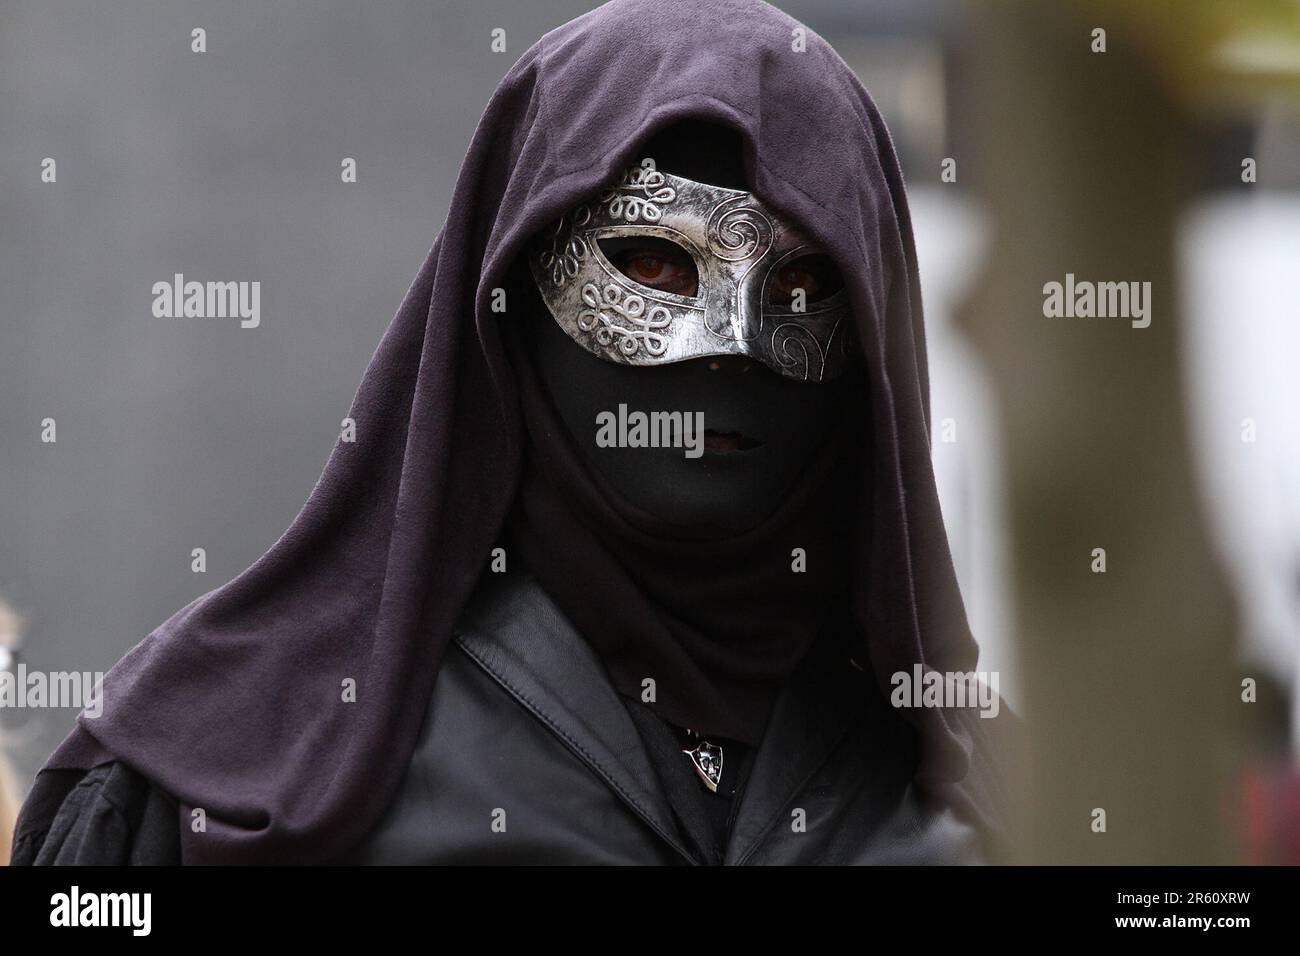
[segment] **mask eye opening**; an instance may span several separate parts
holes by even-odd
[[[802,303],[805,307],[824,304],[834,297],[844,289],[844,280],[839,270],[829,256],[820,252],[808,252],[782,262],[773,267],[766,278],[763,294],[763,304],[787,310],[792,307],[800,291],[803,297]]]
[[[696,298],[699,294],[699,269],[691,253],[677,243],[659,235],[609,237],[597,239],[601,253],[618,272],[632,283],[652,293],[664,293],[685,298]]]

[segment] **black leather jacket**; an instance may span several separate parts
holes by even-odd
[[[342,862],[388,864],[690,864],[702,862],[685,839],[633,722],[595,654],[534,581],[487,577],[444,660],[415,752],[395,799],[372,833]],[[914,732],[887,703],[874,681],[848,661],[812,654],[779,698],[733,813],[733,821],[722,859],[725,864],[896,864],[981,862],[980,837],[948,808],[926,804],[912,782],[917,747]],[[158,791],[122,765],[107,765],[88,772],[44,771],[29,797],[15,835],[15,863],[154,863],[179,861],[178,814],[167,811]]]
[[[409,771],[389,812],[355,855],[359,862],[686,864],[699,862],[685,840],[631,719],[593,651],[535,582],[526,579],[496,583],[470,609],[442,669]],[[914,732],[888,705],[874,681],[847,660],[813,655],[780,696],[736,807],[724,864],[873,864],[978,862],[980,851],[976,832],[944,807],[925,807],[911,781],[916,754]]]

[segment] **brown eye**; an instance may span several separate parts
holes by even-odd
[[[766,299],[770,305],[791,306],[798,291],[802,290],[805,304],[812,304],[828,298],[843,287],[843,280],[830,258],[822,253],[803,256],[782,265],[769,276]]]
[[[667,273],[671,274],[675,266],[661,257],[650,253],[638,253],[627,257],[620,265],[625,274],[637,281],[647,284],[651,284],[660,279]]]
[[[815,297],[820,288],[817,278],[811,271],[795,266],[785,266],[778,270],[773,278],[772,287],[772,298],[790,302],[795,290],[802,288],[810,299]]]
[[[681,247],[670,241],[656,237],[603,240],[601,246],[606,255],[616,268],[634,282],[659,291],[690,297],[696,295],[698,290],[698,274],[693,258]]]

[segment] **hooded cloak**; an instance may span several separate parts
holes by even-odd
[[[970,670],[977,659],[954,576],[930,463],[928,379],[916,258],[902,177],[883,119],[849,67],[810,30],[803,51],[791,49],[798,22],[754,0],[616,0],[545,35],[511,68],[490,100],[460,171],[447,219],[367,369],[352,406],[357,440],[338,443],[303,510],[273,548],[234,580],[183,608],[130,651],[105,677],[103,716],[83,717],[46,767],[86,769],[116,759],[136,769],[180,801],[183,860],[188,863],[322,862],[337,859],[366,835],[390,803],[406,768],[458,616],[487,565],[519,487],[525,424],[493,297],[530,237],[613,178],[659,128],[692,117],[738,131],[753,192],[803,225],[837,263],[849,290],[867,369],[872,467],[859,481],[865,519],[846,531],[852,562],[851,615],[883,693],[898,670]],[[963,712],[907,710],[923,741],[917,784],[977,823],[992,827],[998,779],[984,772],[982,726]],[[207,832],[191,832],[190,808],[203,808]],[[355,681],[355,702],[343,699],[346,681]]]

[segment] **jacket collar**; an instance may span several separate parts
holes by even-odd
[[[606,674],[599,659],[533,578],[510,574],[490,575],[467,609],[456,639],[462,648],[536,717],[548,726],[578,758],[588,765],[646,824],[690,862],[695,862],[684,842],[635,727]]]
[[[641,819],[688,861],[694,863],[636,728],[597,655],[533,578],[516,574],[489,575],[467,610],[456,638],[461,647],[525,707],[552,730],[578,758],[588,765]],[[789,803],[827,759],[864,705],[859,674],[823,647],[812,651],[777,699],[737,808],[724,863],[744,863]]]
[[[803,791],[859,717],[874,690],[848,660],[847,655],[839,655],[824,641],[815,645],[777,699],[743,791],[735,798],[739,801],[723,865],[743,864],[773,827],[791,821],[782,818],[793,799]]]

